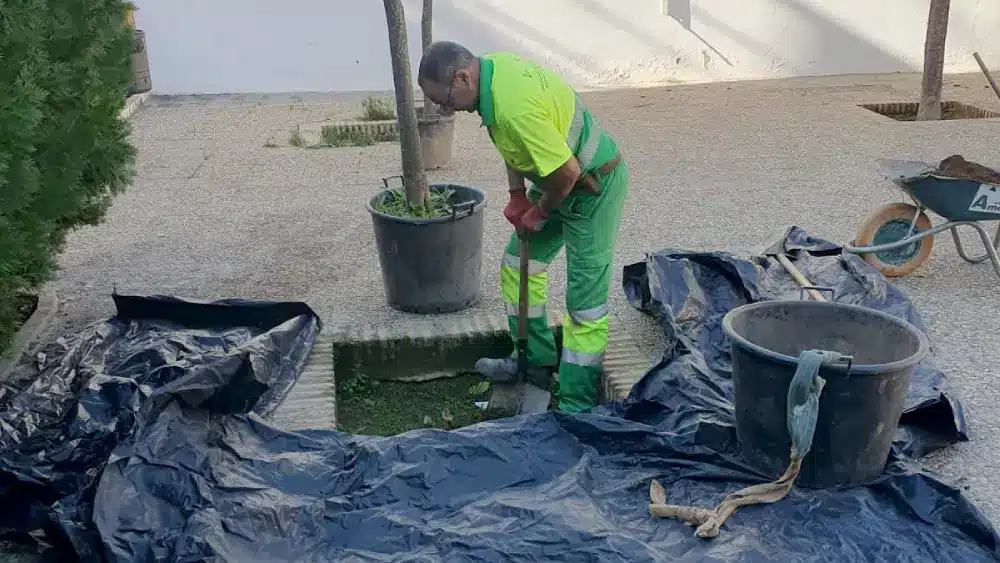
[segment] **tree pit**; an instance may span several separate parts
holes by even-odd
[[[982,119],[1000,118],[1000,113],[953,101],[947,101],[941,103],[942,109],[941,120]],[[860,107],[898,121],[916,121],[919,106],[919,102],[908,102],[904,103],[883,103],[861,104]]]
[[[353,374],[337,381],[337,425],[340,430],[355,434],[385,436],[391,436],[422,428],[434,428],[448,430],[469,426],[484,421],[509,416],[513,413],[485,409],[490,395],[490,384],[477,374],[461,373],[454,376],[418,382],[407,382],[375,379],[362,374]]]
[[[516,414],[499,407],[505,400],[497,401],[488,409],[494,391],[489,382],[473,370],[476,360],[483,357],[501,357],[513,353],[507,316],[480,314],[425,322],[396,323],[384,326],[344,325],[332,333],[336,403],[333,422],[339,430],[354,434],[390,436],[421,428],[455,429]],[[558,385],[557,378],[552,378],[550,407],[557,405]],[[561,345],[561,328],[557,320],[551,323],[558,350]]]

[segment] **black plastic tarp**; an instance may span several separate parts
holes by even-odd
[[[139,428],[144,428],[160,403],[177,401],[196,408],[222,413],[255,413],[266,417],[279,406],[301,371],[321,324],[312,309],[301,303],[267,303],[232,300],[203,303],[168,297],[115,296],[116,316],[72,336],[59,338],[44,349],[38,362],[22,365],[0,389],[0,535],[32,536],[58,551],[55,560],[65,560],[74,552],[86,560],[100,561],[102,549],[91,520],[92,502],[100,476],[116,448],[132,442]],[[188,495],[187,485],[177,484],[176,494]]]
[[[648,512],[650,479],[664,483],[671,503],[712,507],[731,491],[776,477],[757,474],[738,457],[729,386],[728,348],[719,325],[726,310],[759,299],[797,298],[797,292],[773,260],[726,252],[696,253],[668,249],[626,268],[625,289],[635,305],[659,317],[670,342],[662,361],[648,372],[628,399],[583,415],[549,413],[494,421],[455,431],[421,430],[390,438],[356,436],[332,431],[283,432],[268,424],[262,411],[245,413],[226,400],[237,365],[220,360],[206,375],[192,352],[190,365],[136,400],[136,393],[110,393],[101,402],[108,413],[132,412],[133,431],[116,443],[99,478],[92,511],[56,511],[60,529],[92,530],[102,553],[83,552],[87,560],[126,561],[807,561],[998,561],[997,532],[957,489],[925,472],[910,457],[965,438],[967,428],[958,401],[949,394],[944,376],[927,360],[913,380],[905,419],[885,474],[870,486],[843,490],[796,489],[778,504],[746,507],[727,521],[718,539],[703,540],[678,521],[651,518]],[[817,284],[836,287],[838,300],[874,307],[921,322],[910,301],[862,261],[794,229],[786,241],[797,265]],[[144,337],[143,322],[107,334],[107,353],[130,342],[133,356],[158,355],[159,344]],[[58,360],[66,370],[84,370],[86,354],[76,347]],[[135,380],[114,370],[130,363],[102,361],[103,376]],[[1,459],[10,459],[17,446],[8,442]],[[306,342],[310,330],[302,329],[293,341]],[[48,387],[49,394],[67,393],[70,388]]]
[[[633,306],[656,317],[667,335],[668,347],[661,362],[635,387],[627,401],[613,409],[616,414],[659,427],[677,429],[699,421],[699,414],[714,419],[723,415],[727,423],[732,423],[729,344],[721,325],[723,315],[741,305],[764,300],[804,298],[802,289],[773,255],[783,252],[813,285],[829,290],[835,301],[880,310],[904,319],[923,330],[925,325],[915,306],[899,289],[858,256],[842,252],[842,247],[811,237],[800,228],[791,227],[779,241],[760,251],[738,253],[724,252],[688,252],[670,249],[648,255],[645,262],[625,266],[624,289]],[[934,367],[932,356],[919,364],[912,376],[900,428],[894,444],[899,453],[917,458],[951,443],[968,440],[968,428],[960,401],[953,397],[946,375]]]

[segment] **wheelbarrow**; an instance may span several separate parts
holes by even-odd
[[[900,277],[911,273],[927,259],[933,247],[934,235],[950,229],[959,256],[966,261],[974,264],[989,260],[997,276],[1000,277],[1000,258],[997,251],[1000,246],[1000,224],[991,239],[982,222],[1000,220],[1000,185],[968,179],[944,177],[936,173],[937,167],[918,161],[880,160],[886,175],[913,203],[897,202],[880,207],[868,215],[863,222],[854,241],[844,247],[845,251],[860,255],[887,277]],[[982,255],[970,256],[963,244],[958,231],[959,227],[969,227],[979,234],[986,252]],[[946,220],[934,226],[927,214],[928,209]]]

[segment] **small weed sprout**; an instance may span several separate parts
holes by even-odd
[[[289,141],[290,145],[302,148],[307,146],[306,140],[304,138],[301,134],[298,126],[291,134]]]

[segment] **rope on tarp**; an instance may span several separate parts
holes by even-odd
[[[790,492],[801,469],[802,460],[811,449],[818,416],[819,399],[826,382],[819,374],[820,368],[825,365],[844,362],[851,359],[836,352],[808,350],[800,354],[797,368],[790,385],[787,397],[787,426],[792,443],[788,468],[778,480],[770,483],[754,485],[729,494],[718,506],[712,509],[667,504],[666,489],[654,479],[650,485],[650,513],[654,517],[679,519],[692,526],[697,526],[696,536],[703,538],[713,538],[719,535],[721,526],[739,508],[755,504],[770,504],[781,500]]]

